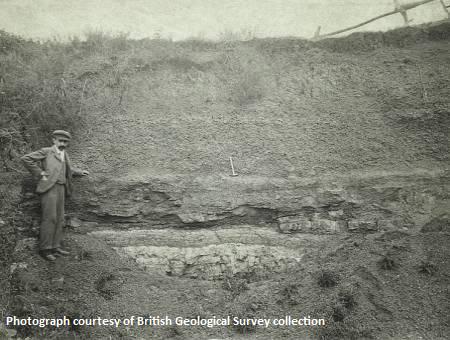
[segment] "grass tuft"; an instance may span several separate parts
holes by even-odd
[[[356,298],[354,293],[353,290],[349,289],[350,290],[342,290],[338,293],[338,297],[339,303],[343,305],[346,309],[351,310],[355,308],[357,304]]]
[[[97,280],[95,285],[98,292],[101,296],[108,300],[110,300],[114,297],[115,293],[115,290],[113,286],[112,288],[111,282],[115,281],[117,279],[115,275],[111,273],[102,273],[98,279]]]
[[[384,270],[392,270],[396,268],[397,266],[397,264],[391,256],[392,255],[386,254],[379,262],[379,266]]]
[[[299,292],[299,288],[298,284],[293,283],[289,284],[288,284],[282,288],[280,292],[281,298],[279,302],[285,302],[289,304],[290,305],[296,305],[300,303],[298,296]]]
[[[437,266],[433,263],[429,261],[422,261],[420,265],[419,266],[419,272],[426,275],[433,276],[436,274],[437,270]]]
[[[317,280],[319,286],[324,288],[328,288],[336,286],[339,281],[339,275],[332,271],[328,270],[322,270],[319,274]]]

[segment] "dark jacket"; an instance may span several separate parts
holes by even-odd
[[[72,176],[82,175],[82,171],[72,166],[68,155],[67,151],[64,152],[65,156],[65,162],[62,162],[54,146],[52,147],[46,147],[34,152],[24,155],[21,159],[26,168],[36,177],[40,179],[39,180],[36,190],[37,193],[44,193],[54,186],[64,163],[66,167],[66,195],[70,196],[72,192]],[[44,171],[48,179],[45,179],[40,175]]]

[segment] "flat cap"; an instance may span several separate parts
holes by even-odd
[[[57,137],[61,139],[71,140],[71,136],[69,132],[62,130],[56,130],[52,133],[53,137]]]

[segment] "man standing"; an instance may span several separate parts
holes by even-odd
[[[66,196],[70,196],[72,189],[71,176],[84,176],[90,173],[85,170],[80,170],[72,167],[69,157],[65,150],[69,143],[71,136],[69,132],[62,130],[57,130],[53,132],[53,146],[44,148],[26,155],[21,158],[25,166],[33,175],[39,179],[36,192],[40,194],[41,198],[42,218],[40,230],[39,245],[39,254],[45,259],[49,261],[57,260],[55,256],[68,255],[69,252],[61,248],[61,242],[63,238],[64,216],[64,204]]]

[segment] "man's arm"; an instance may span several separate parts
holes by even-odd
[[[46,158],[47,154],[44,148],[34,152],[32,152],[21,157],[21,160],[26,168],[36,177],[40,177],[43,171],[43,170],[39,165],[38,167],[38,162],[39,162]]]
[[[75,176],[82,176],[89,175],[89,172],[87,170],[77,169],[79,168],[74,168],[71,166],[72,175]]]
[[[89,175],[89,172],[86,170],[84,170],[74,167],[67,154],[66,155],[66,159],[71,170],[73,176],[84,176]]]

